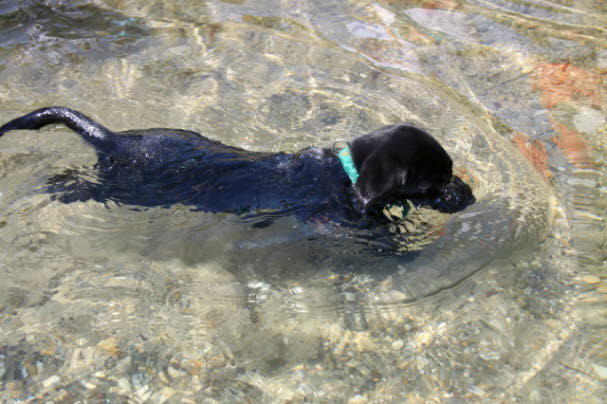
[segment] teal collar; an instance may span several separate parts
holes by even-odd
[[[359,175],[352,158],[349,146],[348,146],[338,151],[338,157],[340,160],[344,169],[351,181],[353,185],[355,184]]]
[[[347,146],[338,151],[338,157],[341,163],[344,170],[348,176],[351,181],[353,186],[355,185],[359,175],[354,163],[349,146]],[[391,213],[389,214],[394,215],[394,209],[396,209],[396,215],[400,215],[399,216],[404,219],[410,211],[410,204],[405,200],[403,201],[397,201],[388,204],[384,207]]]

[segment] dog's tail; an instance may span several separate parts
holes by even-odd
[[[88,142],[98,148],[105,148],[111,145],[111,141],[116,136],[113,132],[81,113],[64,107],[54,106],[40,109],[15,119],[0,127],[0,137],[8,131],[22,129],[38,129],[49,124],[62,123],[82,136]]]

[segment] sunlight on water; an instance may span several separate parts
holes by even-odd
[[[63,105],[82,111],[113,130],[159,127],[190,129],[228,144],[258,151],[295,151],[311,145],[330,148],[337,139],[350,139],[388,124],[407,121],[430,131],[453,156],[457,172],[471,184],[478,202],[453,216],[420,209],[389,226],[398,248],[390,249],[372,234],[349,232],[319,221],[302,223],[291,217],[274,218],[271,227],[253,226],[271,213],[245,219],[233,215],[196,212],[182,206],[149,209],[93,202],[59,203],[43,192],[49,179],[71,169],[94,181],[95,153],[64,126],[8,133],[0,139],[0,372],[2,401],[217,402],[445,402],[449,401],[598,402],[607,395],[605,231],[607,135],[607,7],[599,0],[564,2],[492,0],[338,1],[221,0],[209,1],[26,1],[6,0],[0,6],[0,124],[44,105]]]

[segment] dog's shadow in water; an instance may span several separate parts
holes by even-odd
[[[324,272],[372,274],[375,278],[388,276],[399,267],[389,262],[410,262],[419,254],[419,250],[409,251],[404,236],[388,230],[392,222],[386,219],[378,225],[377,217],[368,221],[362,220],[349,226],[320,219],[302,223],[295,217],[282,212],[278,215],[268,212],[260,214],[223,214],[201,212],[192,207],[182,206],[181,210],[190,211],[192,216],[197,216],[183,228],[172,228],[170,212],[163,222],[163,232],[159,234],[153,222],[149,226],[155,237],[147,237],[148,244],[126,243],[130,247],[139,249],[138,253],[159,261],[178,259],[186,266],[193,267],[215,259],[214,253],[209,256],[209,250],[222,250],[222,265],[239,278],[270,280],[306,279]],[[113,187],[112,183],[106,184],[98,177],[96,166],[67,169],[49,178],[44,186],[39,188],[39,192],[49,195],[51,200],[68,204],[93,200],[105,205],[105,209],[124,209],[141,212],[151,208],[123,205],[107,197],[104,189]],[[168,213],[174,206],[160,204],[159,209],[166,208]],[[216,223],[210,231],[206,224],[209,220]],[[113,237],[132,238],[127,235]]]
[[[368,223],[362,221],[350,227],[328,221],[316,220],[302,223],[295,216],[266,214],[222,214],[199,212],[195,208],[184,206],[179,209],[192,217],[185,228],[173,227],[170,210],[176,207],[168,205],[151,209],[167,209],[166,219],[161,219],[162,224],[149,222],[150,237],[142,244],[126,241],[125,245],[156,261],[180,260],[186,267],[194,267],[212,261],[220,261],[221,266],[243,281],[256,280],[280,283],[326,276],[330,274],[354,274],[369,275],[376,279],[383,279],[398,270],[400,264],[412,262],[421,252],[419,248],[411,250],[407,244],[407,235],[393,232],[393,223],[386,219],[378,226],[376,218]],[[105,208],[99,205],[98,209],[123,209],[135,212],[145,211],[151,208],[122,205],[117,201],[105,199],[104,186],[97,175],[96,166],[68,169],[51,177],[39,192],[50,195],[51,200],[64,203],[95,201],[104,204]],[[131,239],[132,235],[116,234],[112,237]],[[127,227],[116,232],[130,231]],[[209,229],[208,221],[214,223]]]

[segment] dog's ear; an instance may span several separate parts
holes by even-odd
[[[375,152],[365,159],[359,172],[359,176],[354,187],[363,205],[365,212],[376,202],[384,198],[392,191],[396,188],[404,187],[407,179],[407,170],[386,156],[380,157],[379,153]]]

